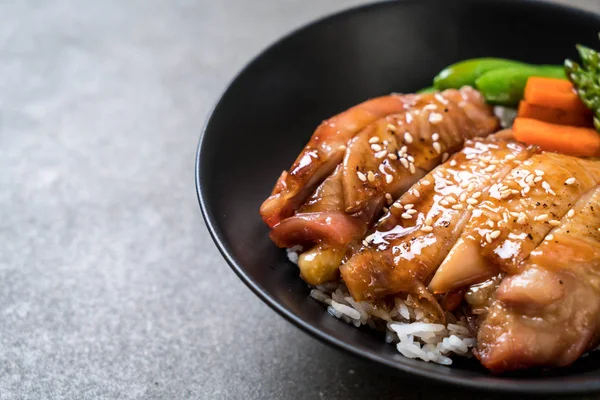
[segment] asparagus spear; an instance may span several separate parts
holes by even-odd
[[[582,45],[576,45],[577,49],[581,59],[581,65],[569,59],[565,60],[565,71],[568,78],[573,84],[576,89],[579,96],[583,102],[594,114],[594,126],[600,132],[600,54],[594,50]]]

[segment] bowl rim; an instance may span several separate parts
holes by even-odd
[[[284,307],[275,299],[262,290],[254,280],[228,251],[218,228],[207,205],[207,195],[203,188],[201,168],[202,154],[209,151],[206,144],[207,130],[215,111],[225,95],[237,82],[248,68],[265,54],[291,37],[322,24],[326,24],[340,18],[359,13],[369,9],[387,6],[392,3],[434,3],[441,0],[381,0],[343,9],[309,21],[294,28],[268,44],[239,69],[228,83],[208,113],[202,127],[195,158],[195,186],[200,209],[211,238],[228,265],[252,292],[272,309],[294,325],[323,343],[330,345],[347,353],[398,370],[407,375],[411,374],[421,379],[430,379],[436,382],[485,391],[493,391],[507,393],[571,395],[596,392],[600,392],[600,379],[585,379],[581,381],[567,382],[552,377],[524,378],[493,376],[471,379],[467,377],[444,375],[400,361],[393,361],[356,347],[332,336],[311,325]],[[502,4],[516,4],[550,9],[588,16],[594,16],[600,19],[600,13],[596,13],[568,5],[556,3],[545,0],[487,0],[487,4],[492,7]],[[464,3],[474,3],[478,0],[460,0]]]

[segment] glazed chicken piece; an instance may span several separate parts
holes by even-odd
[[[429,289],[434,293],[443,293],[483,281],[501,272],[514,273],[517,267],[543,239],[582,195],[600,182],[600,162],[547,152],[532,157],[513,170],[506,178],[493,186],[489,193],[473,212],[473,216],[446,258],[439,268],[429,284]]]
[[[469,87],[460,91],[449,90],[440,94],[419,96],[411,110],[383,118],[365,128],[349,142],[342,164],[322,184],[293,217],[287,218],[273,227],[270,236],[277,246],[284,247],[318,245],[306,255],[300,257],[299,264],[303,278],[312,285],[333,279],[341,260],[350,244],[361,239],[372,225],[386,202],[390,203],[420,178],[452,153],[460,149],[466,139],[487,135],[496,130],[498,122],[484,102],[479,93]]]
[[[595,348],[600,340],[600,188],[597,186],[581,198],[560,221],[559,225],[552,230],[524,263],[519,266],[517,274],[505,278],[499,287],[489,312],[481,325],[478,335],[478,346],[475,353],[485,367],[495,372],[499,372],[534,367],[559,367],[571,364],[585,352]]]
[[[367,237],[363,248],[340,268],[344,280],[355,301],[372,300],[399,292],[415,294],[430,305],[431,313],[439,317],[443,314],[432,295],[424,287],[459,236],[476,204],[485,196],[492,184],[512,170],[516,163],[530,157],[534,150],[515,142],[500,140],[475,140],[467,142],[462,150],[419,182],[396,202],[378,224],[375,231]],[[480,165],[482,159],[495,166],[494,175]]]
[[[438,124],[448,131],[445,136],[451,137],[464,129],[472,132],[472,137],[491,133],[498,129],[498,122],[478,91],[466,86],[459,91],[449,90],[437,94],[409,95],[394,95],[377,98],[360,104],[322,123],[317,129],[289,171],[283,171],[275,186],[271,195],[262,205],[260,210],[263,220],[271,227],[293,214],[314,190],[335,168],[343,159],[349,141],[366,126],[389,115],[397,115],[388,122],[397,123],[396,130],[398,135],[402,136],[409,131],[416,137],[423,137],[434,132],[430,125]],[[360,204],[353,204],[351,196],[351,187],[344,190],[350,202],[348,211],[359,208]],[[387,180],[388,173],[381,172]],[[431,121],[423,121],[431,115]],[[349,180],[348,171],[344,179]],[[446,113],[451,118],[443,118]],[[376,147],[382,144],[371,143]],[[380,123],[388,123],[384,119]],[[359,142],[355,146],[363,146]],[[410,139],[407,135],[407,145]]]
[[[368,205],[352,215],[345,213],[342,185],[342,165],[339,165],[331,176],[326,179],[294,216],[284,220],[273,228],[270,234],[271,238],[276,245],[283,248],[288,248],[299,245],[305,248],[316,246],[301,254],[298,263],[302,278],[311,284],[316,285],[333,280],[338,277],[338,268],[346,252],[347,246],[354,240],[362,238],[368,226],[372,225],[374,219],[383,206],[384,196],[374,196]]]
[[[410,107],[416,95],[398,95],[394,94],[368,100],[349,109],[321,123],[288,172],[283,171],[276,184],[270,197],[265,200],[261,207],[260,212],[265,223],[272,227],[283,219],[292,215],[318,185],[331,173],[342,160],[348,142],[352,137],[366,126],[387,115],[400,112]]]
[[[395,199],[405,191],[418,179],[442,162],[446,161],[451,154],[459,150],[467,139],[486,136],[496,131],[499,126],[498,121],[493,115],[490,107],[486,105],[480,93],[468,86],[460,90],[449,90],[439,93],[418,96],[409,111],[389,116],[367,127],[350,141],[343,162],[343,187],[346,212],[351,213],[359,210],[371,201],[371,197],[389,192]],[[413,179],[406,179],[409,175]]]

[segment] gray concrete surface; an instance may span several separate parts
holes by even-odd
[[[100,0],[10,1],[0,3],[0,399],[188,399],[385,399],[462,398],[467,395],[456,390],[432,386],[338,352],[299,332],[259,301],[227,267],[210,240],[198,210],[193,181],[193,161],[198,136],[207,112],[230,78],[251,57],[282,34],[314,18],[364,1],[358,0],[225,0]],[[571,2],[600,12],[600,0],[579,0]]]

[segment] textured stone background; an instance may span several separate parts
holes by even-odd
[[[221,399],[409,398],[467,397],[456,389],[440,388],[351,357],[323,345],[284,321],[254,296],[229,269],[212,244],[199,213],[194,189],[193,166],[197,138],[208,111],[226,84],[245,62],[276,38],[314,18],[358,3],[362,0],[218,0],[49,0],[0,1],[0,283],[0,399],[190,398]],[[575,4],[600,12],[600,0],[573,0]]]

